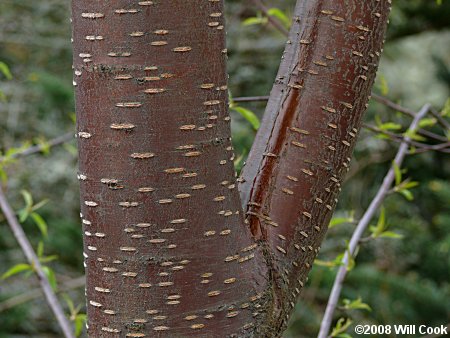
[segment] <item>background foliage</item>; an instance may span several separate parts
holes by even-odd
[[[450,317],[450,255],[450,184],[448,178],[450,159],[442,153],[432,152],[409,157],[404,167],[408,169],[406,175],[421,184],[413,189],[414,201],[409,201],[399,194],[390,196],[384,205],[387,224],[390,230],[401,235],[401,239],[385,238],[365,243],[343,289],[343,297],[352,301],[361,298],[372,310],[346,308],[343,303],[335,318],[352,318],[354,324],[368,323],[385,324],[447,324]],[[0,61],[9,66],[12,78],[5,72],[0,72],[0,150],[2,155],[31,144],[46,144],[47,140],[74,130],[74,107],[72,86],[69,0],[1,0],[0,8]],[[440,6],[432,0],[396,0],[375,91],[414,110],[428,102],[440,111],[450,93],[450,1],[444,0]],[[17,212],[26,205],[21,190],[29,191],[35,203],[48,199],[48,203],[36,210],[46,224],[39,225],[34,217],[28,217],[23,225],[35,248],[41,243],[45,255],[57,255],[57,259],[49,263],[61,288],[83,274],[81,229],[78,212],[79,204],[75,141],[5,164],[0,163],[0,170],[8,180],[7,194]],[[269,25],[243,25],[244,20],[258,16],[250,1],[227,0],[230,87],[233,97],[268,94],[276,73],[285,38]],[[375,193],[396,151],[397,144],[363,130],[360,136],[351,169],[335,217],[360,216]],[[58,329],[41,296],[11,307],[6,301],[18,295],[29,295],[38,285],[36,278],[18,274],[0,282],[0,337],[58,337]],[[325,267],[323,263],[314,267],[302,301],[298,304],[286,337],[314,337],[317,332],[337,267]],[[329,231],[319,258],[323,262],[330,262],[343,252],[354,225],[351,221],[338,224]],[[0,213],[0,275],[25,259]],[[233,133],[238,155],[247,155],[255,133],[252,125],[233,109]],[[406,127],[409,119],[372,101],[364,120],[373,124],[379,119]],[[267,0],[266,4],[282,10],[290,16],[294,1]],[[84,304],[83,287],[67,291],[75,307]],[[264,103],[240,104],[260,117],[264,109]],[[48,226],[48,237],[42,234],[43,225]],[[354,336],[351,325],[347,332]]]

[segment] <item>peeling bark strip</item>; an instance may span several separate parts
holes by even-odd
[[[226,51],[222,0],[114,1],[73,0],[74,82],[76,98],[82,221],[84,234],[84,253],[87,278],[88,334],[92,337],[277,337],[281,335],[323,237],[350,155],[376,71],[390,0],[300,1],[296,8],[296,18],[263,124],[243,176],[242,194],[249,226],[245,223],[235,177],[227,101]]]
[[[265,289],[267,269],[262,256],[243,221],[233,164],[234,155],[230,139],[230,120],[227,110],[227,78],[225,70],[226,51],[222,1],[195,0],[149,1],[107,1],[73,0],[74,47],[74,79],[77,103],[82,217],[84,228],[84,252],[87,276],[88,330],[90,337],[158,337],[213,336],[219,332],[224,336],[244,336],[255,328],[268,297],[261,298]]]
[[[387,20],[391,4],[391,0],[323,0],[319,1],[298,1],[295,11],[293,24],[276,81],[272,91],[262,124],[242,175],[240,189],[244,209],[253,235],[258,239],[268,244],[277,286],[277,305],[280,313],[289,313],[289,308],[293,306],[321,244],[337,201],[343,178],[349,167],[350,159],[375,77],[383,42]]]

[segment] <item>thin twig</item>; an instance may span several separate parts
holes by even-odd
[[[47,147],[55,147],[55,146],[63,144],[70,141],[74,139],[74,133],[70,132],[65,134],[64,134],[48,141],[46,144],[42,145],[35,145],[25,149],[23,151],[16,153],[11,156],[11,158],[16,158],[26,156],[33,154],[38,153],[42,151]],[[0,163],[4,161],[6,157],[0,157]]]
[[[414,116],[415,113],[411,110],[395,103],[384,97],[373,93],[371,95],[374,100],[392,109],[399,111],[399,112],[408,116]],[[447,142],[449,140],[444,136],[440,135],[418,127],[417,133],[430,138],[443,142]],[[256,96],[252,97],[237,97],[232,100],[235,102],[244,102],[267,101],[269,98],[269,96]],[[447,130],[449,128],[445,127],[448,123],[442,118],[438,120],[443,127]]]
[[[330,330],[334,312],[338,303],[344,280],[348,271],[349,255],[355,256],[356,250],[364,233],[376,211],[379,209],[388,193],[395,177],[394,166],[391,166],[380,187],[376,195],[370,204],[368,208],[359,222],[351,238],[348,249],[345,254],[335,279],[324,316],[322,321],[318,338],[327,338]],[[408,151],[408,146],[407,141],[410,140],[408,136],[405,136],[405,141],[400,146],[393,163],[400,167]],[[430,104],[426,104],[422,108],[415,116],[409,128],[409,131],[415,131],[421,119],[426,115],[430,108]]]
[[[42,291],[40,288],[36,288],[29,291],[17,295],[9,298],[5,300],[0,303],[0,313],[7,310],[15,307],[22,304],[33,300],[42,297]],[[58,289],[58,293],[67,291],[79,288],[84,286],[86,281],[85,276],[74,278],[62,283],[62,284]]]
[[[373,132],[385,135],[389,137],[394,141],[400,143],[405,142],[410,145],[416,147],[421,148],[415,152],[418,153],[422,153],[428,151],[437,151],[445,153],[450,153],[450,142],[446,142],[439,144],[431,145],[411,140],[407,140],[401,135],[387,131],[371,125],[363,124],[363,127]]]
[[[391,101],[385,97],[372,92],[371,94],[371,98],[376,101],[394,110],[396,110],[406,115],[413,117],[415,116],[415,112]]]
[[[37,256],[17,219],[13,210],[9,204],[1,186],[0,187],[0,206],[13,233],[28,261],[37,275],[48,304],[52,310],[66,338],[75,338],[68,320],[65,315],[61,305],[51,287],[48,279]]]
[[[281,33],[286,36],[288,36],[289,32],[283,25],[279,20],[270,15],[269,15],[268,11],[269,9],[265,6],[261,0],[252,0],[252,1],[255,5],[268,19],[269,23],[270,23]]]
[[[371,97],[376,101],[384,105],[400,112],[404,114],[408,115],[412,117],[415,115],[415,112],[411,110],[393,102],[385,97],[379,95],[372,92]],[[450,129],[450,124],[444,119],[436,112],[432,109],[430,109],[430,113],[434,116],[441,125],[442,127],[446,129]]]
[[[268,101],[269,97],[270,96],[254,96],[252,97],[241,97],[233,98],[233,102],[249,102],[264,101]]]
[[[409,116],[412,117],[415,115],[415,112],[411,110],[393,102],[387,98],[379,95],[373,92],[372,91],[371,98],[374,100],[388,107],[401,113]],[[421,134],[430,138],[432,138],[443,142],[448,141],[445,137],[423,129],[422,128],[418,128],[417,133]]]
[[[442,127],[447,130],[450,130],[450,123],[447,122],[438,112],[433,109],[431,109],[430,112],[437,120],[439,124],[441,124]]]
[[[431,145],[424,147],[420,149],[415,150],[414,153],[417,154],[423,153],[429,151],[437,151],[445,153],[450,153],[450,142],[447,142],[439,144]]]

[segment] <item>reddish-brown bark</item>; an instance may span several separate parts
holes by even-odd
[[[325,0],[321,1],[299,1],[296,7],[294,21],[279,70],[261,126],[243,172],[240,187],[243,206],[253,235],[268,245],[278,292],[279,307],[288,314],[304,284],[313,261],[318,252],[337,201],[344,175],[348,169],[352,152],[375,77],[384,37],[387,19],[390,8],[390,1],[380,0],[363,1],[357,0],[342,1]]]
[[[127,1],[123,0],[103,1],[73,0],[74,62],[81,196],[86,263],[89,336],[94,337],[275,337],[280,335],[323,237],[353,145],[359,123],[375,74],[389,5],[387,0],[308,1],[298,5],[290,38],[262,127],[244,173],[241,189],[246,215],[242,211],[233,164],[233,153],[227,104],[226,52],[222,0]]]

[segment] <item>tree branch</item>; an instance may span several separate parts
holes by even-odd
[[[68,133],[64,134],[48,141],[47,144],[43,145],[37,145],[31,146],[28,148],[20,152],[16,153],[12,155],[12,158],[17,158],[26,156],[40,152],[45,149],[46,146],[53,147],[57,146],[58,145],[63,144],[74,139],[74,135],[72,131]],[[2,156],[4,157],[0,157],[0,163],[4,161],[6,157]]]
[[[372,92],[371,97],[374,100],[390,108],[408,116],[413,117],[415,116],[415,112],[411,110],[393,102],[387,98]],[[445,142],[449,140],[442,136],[423,129],[418,129],[417,132],[425,136],[441,141]],[[446,124],[441,122],[439,118],[438,120],[443,127],[447,129]]]
[[[446,149],[450,146],[450,142],[446,142],[438,144],[432,145],[426,144],[412,140],[411,139],[407,140],[401,135],[387,131],[388,130],[383,130],[372,125],[367,124],[363,124],[363,127],[370,131],[388,136],[392,140],[400,143],[405,142],[409,145],[414,146],[420,148],[417,152],[433,151],[437,151],[445,153],[449,153],[450,149]]]
[[[408,116],[413,117],[415,113],[411,110],[395,103],[385,97],[376,94],[372,92],[371,95],[372,99],[390,108],[398,111],[403,114]],[[419,128],[416,132],[422,135],[442,142],[446,142],[448,141],[446,137],[437,134],[421,128]],[[232,100],[235,102],[248,102],[265,101],[269,100],[269,96],[256,96],[252,97],[237,97]],[[439,115],[439,114],[432,110],[429,111],[433,114],[444,129],[450,129],[448,122]]]
[[[285,36],[287,37],[289,33],[287,29],[285,28],[281,22],[272,16],[268,14],[268,9],[263,3],[261,0],[252,0],[252,1],[255,5],[268,19],[269,23],[270,23],[281,33]]]
[[[392,166],[385,177],[376,195],[370,204],[368,208],[359,222],[351,238],[348,249],[345,254],[342,262],[343,264],[339,269],[335,279],[321,326],[318,338],[327,338],[330,329],[334,311],[338,303],[344,280],[347,274],[347,270],[349,261],[349,255],[354,256],[358,245],[365,231],[374,215],[381,205],[388,194],[395,177],[394,167]],[[404,141],[400,146],[394,161],[394,162],[399,168],[407,154],[409,137],[406,136]],[[430,104],[425,104],[418,113],[414,115],[414,118],[409,128],[409,131],[415,131],[419,125],[419,121],[426,115],[430,108]]]
[[[254,96],[252,97],[241,97],[233,98],[233,102],[251,102],[264,101],[268,101],[269,97],[270,96]]]
[[[41,288],[36,288],[9,298],[5,300],[0,303],[0,313],[14,307],[33,300],[42,297],[42,292]],[[85,276],[82,276],[77,278],[71,279],[64,282],[62,284],[59,288],[58,293],[60,292],[67,291],[79,288],[85,286],[86,279]]]
[[[415,112],[411,110],[393,102],[387,98],[372,92],[371,97],[374,100],[394,110],[396,110],[402,113],[411,117],[415,117]]]
[[[245,166],[242,170],[239,187],[247,221],[254,237],[267,245],[268,261],[273,264],[272,273],[281,318],[289,314],[303,286],[327,229],[345,174],[348,169],[352,151],[361,126],[362,114],[366,109],[381,53],[386,24],[390,6],[387,1],[339,1],[324,0],[320,1],[298,1],[293,15],[294,19],[282,59],[261,125]],[[275,328],[281,323],[273,323]]]
[[[450,123],[447,122],[438,112],[433,109],[430,109],[430,113],[436,118],[438,122],[444,129],[449,130],[450,130]]]
[[[87,285],[88,336],[103,337],[109,332],[120,332],[120,336],[188,336],[193,335],[212,336],[219,331],[222,336],[247,335],[265,336],[265,318],[272,315],[272,287],[267,280],[268,271],[262,247],[254,241],[244,219],[236,183],[228,104],[225,28],[223,1],[142,1],[131,9],[127,6],[114,10],[88,0],[73,0],[72,5],[74,71],[79,155],[79,174]],[[139,326],[139,333],[130,323],[149,314],[149,294],[152,298],[151,307],[168,316],[166,320]],[[99,44],[86,39],[86,31],[97,31],[100,23],[106,38]],[[256,294],[258,306],[240,305]],[[226,321],[224,310],[239,309],[228,314],[232,320]],[[194,322],[182,318],[200,315]],[[201,275],[202,279],[200,288],[196,282]],[[134,34],[114,34],[120,31]]]
[[[13,233],[29,263],[33,268],[38,278],[48,304],[53,312],[66,338],[75,338],[68,320],[64,314],[62,307],[51,287],[48,279],[42,267],[36,254],[33,249],[16,217],[14,212],[9,204],[1,186],[0,187],[0,206]]]

